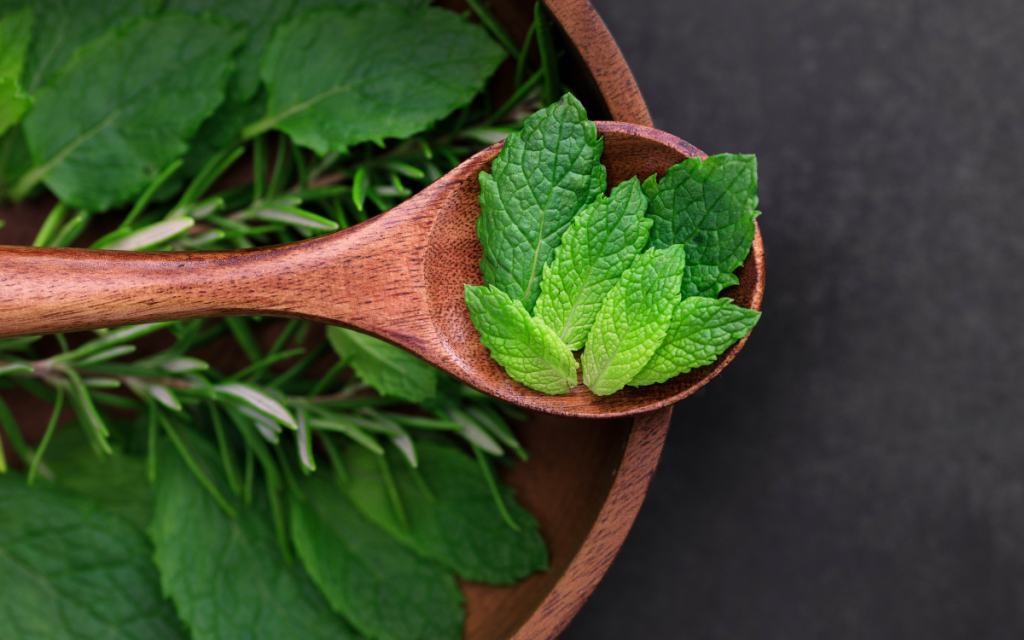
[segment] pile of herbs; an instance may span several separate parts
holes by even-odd
[[[527,456],[506,422],[524,417],[508,406],[465,387],[395,347],[343,328],[328,328],[326,341],[309,322],[254,317],[160,323],[65,336],[0,340],[0,389],[7,398],[28,393],[52,406],[41,440],[28,443],[7,404],[1,399],[0,515],[0,636],[6,640],[89,637],[150,639],[315,638],[445,639],[461,637],[464,615],[457,579],[508,585],[548,565],[537,523],[498,479],[497,468]],[[561,93],[549,27],[541,8],[521,48],[478,0],[462,15],[430,6],[429,0],[0,0],[0,196],[7,200],[55,198],[57,203],[41,223],[34,246],[151,250],[233,249],[288,242],[344,228],[397,205],[478,150],[520,128],[525,117]],[[515,92],[501,103],[494,100],[493,73],[506,59]],[[231,370],[198,354],[242,352],[249,363]]]
[[[654,174],[641,183],[636,176],[615,186],[606,197],[606,169],[601,162],[603,142],[581,103],[568,93],[562,99],[527,118],[521,131],[509,135],[490,172],[479,173],[481,213],[476,225],[483,252],[481,264],[484,286],[465,285],[465,300],[482,342],[513,379],[550,396],[568,393],[577,386],[581,364],[583,382],[595,395],[611,395],[629,386],[655,385],[709,363],[750,332],[761,313],[741,307],[719,293],[740,282],[735,273],[751,250],[757,212],[757,163],[753,155],[723,154],[704,159],[695,156],[669,168],[661,180]],[[572,353],[583,349],[579,363]]]

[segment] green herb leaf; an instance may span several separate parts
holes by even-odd
[[[528,118],[521,132],[510,135],[492,165],[492,173],[480,172],[482,214],[477,223],[477,232],[484,251],[481,266],[485,284],[494,286],[521,303],[531,313],[541,291],[540,282],[543,268],[550,262],[563,234],[579,211],[605,192],[607,171],[600,162],[604,142],[598,139],[596,128],[577,99],[568,93],[558,102]]]
[[[572,352],[546,324],[530,315],[518,299],[513,299],[496,286],[478,286],[465,285],[465,295],[473,324],[480,333],[482,344],[489,349],[493,358],[504,367],[510,377],[533,389],[552,395],[566,394],[577,385],[577,373],[578,365]]]
[[[374,388],[383,396],[393,396],[416,403],[435,397],[437,390],[437,372],[432,366],[395,346],[358,332],[338,327],[327,327],[327,338],[340,359],[349,361],[357,376],[366,384]]]
[[[590,334],[582,358],[584,383],[597,395],[609,395],[623,388],[643,368],[663,342],[671,321],[673,311],[680,298],[680,285],[685,262],[683,246],[675,245],[662,250],[652,249],[640,255],[604,300]]]
[[[116,640],[184,640],[185,636],[171,606],[161,597],[156,570],[150,559],[151,550],[141,532],[119,517],[105,513],[87,501],[61,495],[43,488],[27,488],[22,477],[0,477],[0,602],[0,635],[6,640],[72,639],[86,637]]]
[[[541,293],[534,311],[536,317],[544,322],[574,351],[583,347],[604,298],[647,244],[649,231],[653,222],[645,216],[647,201],[641,191],[640,181],[634,178],[615,187],[608,198],[601,196],[596,202],[585,207],[562,237],[561,244],[554,252],[554,260],[544,267]]]
[[[256,411],[258,415],[265,416],[293,430],[297,430],[297,424],[293,416],[281,402],[263,390],[252,385],[240,383],[217,384],[214,388],[216,393],[232,397],[243,403],[242,408],[250,407]]]
[[[403,528],[391,508],[384,481],[379,472],[374,455],[358,447],[348,447],[343,456],[352,478],[346,487],[351,498],[364,514],[398,540],[424,556],[435,560],[452,569],[463,579],[492,584],[510,584],[533,573],[547,569],[548,555],[535,518],[515,501],[513,490],[502,486],[501,495],[511,515],[520,528],[518,532],[508,526],[498,510],[477,462],[451,444],[419,441],[417,445],[420,461],[418,469],[413,470],[394,452],[388,452],[390,466],[407,516],[408,528]]]
[[[643,189],[650,202],[648,214],[654,221],[649,243],[651,247],[662,248],[672,245],[683,245],[686,250],[687,271],[683,276],[687,285],[686,294],[716,297],[723,287],[739,283],[732,274],[744,261],[750,249],[754,235],[754,220],[757,215],[757,159],[751,155],[721,154],[702,161],[698,158],[690,158],[671,168],[659,183],[654,175],[644,182]]]
[[[19,11],[0,19],[0,136],[19,121],[32,104],[34,100],[21,89],[21,77],[29,44],[31,39],[34,16],[30,7],[26,7]]]
[[[66,428],[57,431],[47,449],[45,459],[47,465],[54,474],[54,484],[64,492],[80,496],[97,504],[106,511],[123,517],[144,531],[152,519],[153,499],[151,486],[147,480],[145,459],[127,455],[116,450],[109,455],[98,458],[81,429]]]
[[[326,478],[314,476],[302,483],[302,491],[308,498],[306,502],[291,501],[291,533],[299,556],[311,577],[328,599],[333,609],[344,616],[360,631],[368,637],[384,640],[457,640],[462,637],[463,612],[461,606],[463,598],[454,577],[437,564],[421,558],[366,520],[346,496]]]
[[[418,133],[472,99],[479,92],[505,55],[483,29],[447,10],[430,8],[416,13],[390,6],[369,6],[357,11],[324,11],[308,13],[279,28],[267,50],[261,74],[270,94],[265,118],[245,129],[245,138],[276,128],[288,134],[295,142],[322,155],[330,151],[344,151],[351,145],[393,137],[405,138]],[[343,60],[346,64],[322,64],[326,60]]]
[[[15,195],[24,194],[40,179],[66,203],[93,211],[102,211],[125,202],[145,188],[156,174],[188,149],[187,141],[223,100],[225,83],[232,67],[231,52],[242,42],[242,34],[219,20],[178,14],[140,19],[108,33],[78,51],[51,84],[37,93],[35,106],[23,124],[35,166],[15,187]]]
[[[65,63],[76,49],[100,36],[109,30],[135,17],[156,12],[162,0],[0,0],[0,15],[5,15],[29,5],[34,10],[36,21],[33,39],[25,65],[24,88],[34,94],[51,79],[51,75]]]
[[[645,366],[628,384],[636,386],[665,382],[669,379],[698,367],[714,362],[720,354],[741,338],[747,335],[760,318],[760,312],[735,306],[729,298],[715,299],[692,297],[684,300],[676,307],[665,340]]]
[[[240,515],[238,519],[229,518],[197,479],[172,447],[162,445],[159,458],[154,518],[149,532],[156,548],[154,559],[160,570],[160,580],[164,591],[174,602],[181,618],[189,626],[194,640],[233,640],[237,638],[256,640],[278,640],[282,638],[301,638],[315,640],[358,640],[358,635],[341,619],[334,614],[309,579],[300,569],[288,565],[279,550],[264,498],[250,508],[234,502]],[[190,437],[189,444],[206,473],[229,494],[217,453],[213,446],[195,437]]]

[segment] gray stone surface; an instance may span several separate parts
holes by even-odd
[[[593,0],[625,51],[658,125],[709,152],[754,152],[760,159],[762,225],[769,265],[764,319],[739,359],[702,393],[679,404],[661,467],[625,550],[564,638],[893,639],[1024,638],[1024,154],[1024,5],[1018,0],[771,0]]]

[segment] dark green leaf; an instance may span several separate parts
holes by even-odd
[[[356,640],[359,636],[334,613],[303,571],[287,564],[279,549],[263,498],[258,506],[246,507],[238,501],[234,503],[240,514],[238,519],[229,518],[195,477],[172,447],[164,445],[160,451],[154,519],[149,531],[156,548],[155,559],[164,591],[174,602],[181,617],[191,629],[193,640],[280,640],[284,638],[301,638],[305,640]],[[206,442],[192,436],[189,441],[196,458],[210,476],[228,492],[216,451]]]
[[[186,640],[170,604],[161,596],[156,569],[150,560],[151,550],[141,532],[119,517],[106,513],[87,501],[58,494],[45,488],[28,488],[19,476],[0,477],[0,603],[0,636],[5,640],[74,640],[80,638],[102,638],[112,640]]]
[[[276,128],[288,134],[295,142],[322,155],[330,151],[345,151],[350,145],[392,137],[405,138],[420,132],[474,98],[505,56],[502,50],[480,27],[447,10],[431,8],[419,12],[384,5],[366,7],[357,11],[327,11],[308,13],[279,28],[266,52],[261,73],[269,94],[267,116],[245,130],[246,138]],[[341,64],[325,64],[325,61],[346,61]]]
[[[402,499],[409,525],[408,531],[402,527],[390,506],[390,501],[374,455],[358,447],[348,446],[343,457],[352,480],[347,486],[351,497],[363,513],[397,539],[424,556],[437,560],[468,580],[497,584],[510,584],[530,574],[547,568],[547,551],[535,518],[515,501],[513,491],[502,486],[503,500],[521,531],[515,532],[504,521],[495,503],[477,462],[452,445],[418,441],[419,468],[413,472],[397,452],[388,451],[390,466]],[[417,472],[421,475],[422,483],[414,476]]]
[[[650,202],[647,214],[655,221],[650,233],[649,247],[662,248],[676,244],[685,246],[687,267],[684,273],[684,294],[717,297],[722,288],[738,282],[732,274],[743,262],[749,252],[754,235],[754,220],[757,215],[757,159],[751,155],[722,154],[703,160],[690,158],[671,168],[659,183],[655,175],[644,182],[643,189]]]
[[[139,19],[110,32],[76,52],[54,81],[37,94],[34,108],[23,124],[35,166],[16,186],[15,194],[23,194],[40,179],[66,203],[98,212],[123,203],[144,189],[155,175],[188,149],[187,141],[224,99],[224,86],[232,67],[230,54],[242,41],[242,34],[221,20],[176,15]]]
[[[437,564],[421,558],[366,520],[345,495],[324,476],[313,476],[304,482],[302,488],[308,501],[291,503],[291,532],[298,554],[310,575],[336,611],[345,616],[356,628],[369,637],[382,640],[456,640],[462,637],[462,597],[454,577]]]
[[[435,396],[437,388],[437,374],[433,367],[420,359],[390,344],[358,332],[338,327],[328,327],[327,336],[333,348],[341,360],[348,360],[355,372],[363,382],[377,390],[381,395],[398,397],[413,402],[421,402]]]

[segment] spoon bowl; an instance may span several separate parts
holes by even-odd
[[[599,397],[581,385],[567,395],[547,396],[511,380],[480,342],[464,300],[464,284],[483,284],[479,266],[482,253],[475,226],[480,213],[478,176],[501,151],[501,142],[477,153],[410,200],[362,224],[325,236],[285,245],[247,250],[192,252],[133,252],[0,246],[0,338],[63,332],[169,320],[246,315],[301,318],[355,329],[378,337],[407,350],[479,390],[521,406],[558,415],[595,418],[619,417],[645,412],[674,403],[704,385],[732,359],[746,341],[742,339],[714,363],[659,385],[626,389],[611,396]],[[663,175],[669,167],[689,157],[706,157],[702,152],[676,137],[648,127],[615,122],[597,122],[598,131],[603,137],[609,187],[635,176]],[[759,310],[764,288],[764,251],[757,231],[750,254],[739,272],[740,285],[724,292],[742,306]]]

